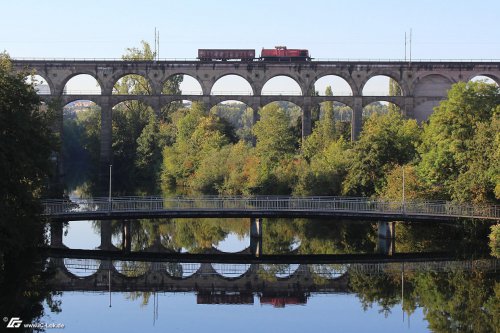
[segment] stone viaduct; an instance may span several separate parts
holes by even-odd
[[[31,70],[45,79],[50,89],[50,93],[42,96],[46,101],[58,97],[64,105],[77,100],[91,100],[101,107],[101,147],[100,158],[103,165],[108,165],[112,157],[112,110],[115,105],[128,100],[139,100],[150,106],[157,112],[164,106],[174,101],[186,100],[200,101],[211,107],[225,100],[236,100],[244,103],[254,110],[254,121],[258,120],[257,109],[274,101],[288,101],[294,103],[302,109],[302,132],[303,138],[311,133],[311,108],[325,101],[336,101],[344,104],[352,109],[351,134],[352,140],[356,140],[361,132],[363,107],[375,101],[384,101],[393,103],[398,106],[406,117],[416,119],[420,122],[425,121],[438,103],[446,97],[447,91],[453,83],[469,80],[477,76],[487,76],[500,85],[500,62],[468,62],[464,61],[446,62],[431,61],[427,62],[378,61],[340,61],[276,62],[252,61],[248,62],[232,61],[219,62],[183,61],[86,60],[13,60],[13,65],[16,70]],[[202,93],[198,95],[162,95],[163,84],[173,75],[189,75],[198,81],[201,87]],[[402,96],[363,96],[362,92],[366,82],[371,78],[382,74],[397,81],[402,91]],[[152,91],[151,95],[118,95],[113,93],[113,87],[119,79],[130,74],[140,75],[148,80]],[[213,95],[212,88],[218,79],[228,75],[237,75],[246,80],[252,88],[252,95]],[[327,75],[339,76],[351,87],[351,93],[343,96],[313,96],[315,81]],[[296,81],[302,91],[302,95],[263,95],[262,90],[267,81],[278,76],[286,76]],[[65,85],[73,76],[87,74],[95,78],[100,85],[101,93],[89,95],[81,94],[66,94]]]

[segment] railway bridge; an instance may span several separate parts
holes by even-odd
[[[29,60],[13,59],[13,65],[16,70],[30,70],[44,78],[50,89],[50,93],[42,96],[45,100],[60,99],[64,105],[77,100],[91,100],[101,107],[100,158],[102,165],[108,165],[112,157],[112,108],[119,103],[128,100],[139,100],[150,106],[157,112],[164,106],[172,102],[185,100],[200,101],[211,107],[225,100],[238,100],[252,108],[254,113],[253,122],[258,120],[257,109],[275,101],[289,101],[299,106],[302,111],[302,137],[311,134],[311,109],[323,101],[334,101],[342,103],[352,109],[351,134],[352,140],[356,140],[361,132],[363,107],[375,101],[384,101],[393,103],[398,106],[406,117],[424,121],[428,118],[437,104],[446,97],[447,91],[453,83],[469,80],[476,76],[487,76],[500,85],[500,61],[314,61],[291,62],[247,61],[199,61],[195,60],[175,61],[162,60],[154,61],[112,60]],[[202,91],[200,95],[162,95],[163,84],[174,75],[189,75],[199,83]],[[402,92],[401,96],[362,96],[363,89],[368,79],[379,75],[390,77],[398,83]],[[252,89],[252,95],[213,95],[212,89],[217,80],[228,75],[236,75],[246,80]],[[151,88],[150,95],[118,95],[113,93],[113,88],[120,79],[129,74],[140,75],[148,81]],[[338,76],[346,81],[352,91],[343,96],[314,96],[314,86],[317,80],[328,75]],[[98,94],[66,94],[65,89],[66,84],[74,75],[87,74],[95,78],[102,91]],[[278,76],[285,76],[294,80],[300,88],[301,95],[263,95],[263,87],[269,80]],[[59,119],[62,127],[62,109]]]

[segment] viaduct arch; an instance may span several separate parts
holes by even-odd
[[[252,108],[256,114],[258,108],[274,101],[286,100],[294,103],[302,108],[302,137],[311,134],[311,108],[325,101],[338,101],[352,108],[351,139],[356,140],[361,132],[363,107],[375,101],[386,101],[398,105],[406,117],[416,119],[421,122],[427,120],[441,100],[446,98],[447,91],[454,82],[465,81],[480,75],[490,77],[500,85],[500,62],[470,62],[460,61],[450,62],[428,61],[417,62],[387,61],[317,61],[289,63],[257,61],[251,62],[230,62],[168,61],[97,60],[14,60],[12,62],[15,69],[21,71],[27,69],[32,70],[45,79],[50,89],[50,94],[40,96],[45,100],[59,98],[64,105],[71,101],[82,99],[93,101],[101,107],[101,162],[106,166],[112,158],[111,141],[111,115],[113,106],[125,100],[133,98],[143,102],[159,112],[162,106],[179,99],[203,102],[210,108],[224,100],[238,100]],[[202,95],[168,95],[162,94],[163,83],[170,77],[181,73],[190,76],[200,83]],[[315,82],[326,75],[340,76],[351,86],[352,96],[312,96]],[[253,95],[211,95],[211,89],[217,80],[227,75],[235,75],[247,80],[253,91]],[[397,81],[402,90],[402,96],[363,96],[362,91],[365,83],[371,78],[380,75],[387,76]],[[113,86],[122,77],[129,74],[142,75],[149,83],[153,92],[149,95],[113,95]],[[78,74],[88,74],[95,78],[101,87],[101,95],[69,95],[64,92],[65,83]],[[262,89],[268,80],[278,76],[291,77],[299,86],[303,95],[262,95]],[[62,116],[58,118],[62,123]]]

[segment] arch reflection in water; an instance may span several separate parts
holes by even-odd
[[[299,265],[297,264],[266,264],[261,266],[266,273],[271,274],[277,278],[288,278],[295,274],[299,267]]]
[[[333,279],[338,278],[342,276],[348,272],[350,264],[315,264],[310,266],[313,273],[314,274],[326,279]]]
[[[225,264],[216,263],[212,264],[212,266],[215,272],[217,272],[220,276],[228,278],[236,278],[242,276],[248,272],[249,272],[251,265],[249,264]]]
[[[92,259],[64,258],[63,263],[68,272],[78,277],[85,277],[93,275],[98,271],[101,265],[101,260]]]

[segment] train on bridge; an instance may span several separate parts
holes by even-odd
[[[262,49],[259,59],[255,57],[256,53],[254,49],[198,49],[198,59],[202,61],[211,61],[218,60],[225,61],[229,60],[252,61],[256,60],[259,61],[286,62],[311,61],[311,58],[308,49],[289,49],[285,46],[277,46],[273,49]]]

